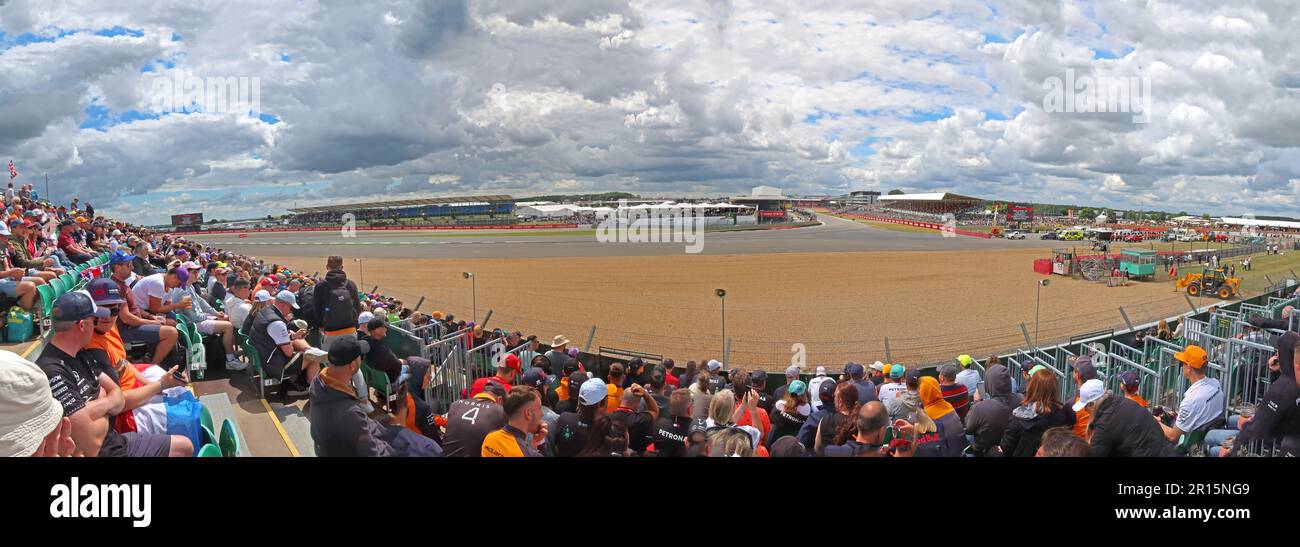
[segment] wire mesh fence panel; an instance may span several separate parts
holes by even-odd
[[[1160,381],[1159,372],[1155,369],[1146,366],[1142,363],[1124,356],[1125,352],[1111,353],[1112,374],[1103,380],[1108,389],[1116,393],[1125,393],[1121,381],[1121,376],[1130,371],[1134,371],[1137,376],[1137,384],[1136,394],[1149,403],[1158,399]],[[1139,351],[1137,355],[1142,356]]]
[[[1270,373],[1268,362],[1276,353],[1276,348],[1266,343],[1267,337],[1261,339],[1231,339],[1228,343],[1227,362],[1230,372],[1223,386],[1226,394],[1225,409],[1236,414],[1253,414],[1254,409],[1268,389]]]

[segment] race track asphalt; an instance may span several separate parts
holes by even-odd
[[[599,242],[591,231],[562,230],[546,233],[498,230],[478,232],[419,231],[383,232],[357,231],[356,237],[346,238],[339,232],[304,232],[250,233],[243,239],[234,234],[194,235],[190,239],[245,254],[283,256],[323,256],[334,254],[365,258],[531,258],[554,257],[664,256],[685,254],[685,243],[625,243]],[[1057,241],[987,239],[882,229],[827,215],[820,215],[823,225],[793,229],[705,233],[701,254],[710,255],[782,253],[900,251],[952,251],[1047,248],[1061,245]]]

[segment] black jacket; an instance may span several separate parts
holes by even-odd
[[[1019,394],[1012,393],[1009,373],[1004,365],[995,365],[987,369],[985,385],[987,396],[972,407],[965,420],[965,433],[974,436],[972,449],[977,456],[987,456],[999,446],[1011,416],[1012,409],[1020,406],[1022,398]]]
[[[1046,414],[1040,414],[1031,406],[1022,405],[1012,410],[1011,417],[1000,443],[1002,456],[1019,457],[1033,457],[1040,446],[1043,433],[1050,428],[1062,426],[1072,427],[1076,420],[1075,414],[1069,406],[1061,406]]]
[[[395,450],[385,439],[385,426],[367,416],[354,396],[326,386],[322,375],[318,375],[309,388],[311,432],[317,455],[321,457],[383,457],[395,455]]]
[[[1291,331],[1278,339],[1277,348],[1280,375],[1272,381],[1256,409],[1256,414],[1241,430],[1234,442],[1234,450],[1256,439],[1275,439],[1300,435],[1300,407],[1297,403],[1300,399],[1300,386],[1297,385],[1294,368],[1294,359],[1297,343],[1300,343],[1300,334]]]
[[[1097,457],[1175,457],[1172,444],[1168,442],[1156,421],[1148,410],[1124,396],[1109,393],[1095,404],[1088,427],[1093,455]]]

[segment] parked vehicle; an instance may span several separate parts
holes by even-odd
[[[1025,235],[1017,231],[1014,231],[1007,234],[1006,237],[1008,239],[1019,239],[1023,240],[1027,237]]]

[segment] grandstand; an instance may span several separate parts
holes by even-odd
[[[982,207],[986,201],[982,199],[943,192],[935,193],[901,194],[880,196],[877,201],[883,208],[903,213],[910,213],[938,217],[947,213],[958,215]]]
[[[513,221],[515,208],[514,198],[508,195],[482,195],[474,196],[440,197],[339,204],[288,209],[293,215],[289,220],[291,225],[340,223],[344,214],[352,213],[357,221],[364,221],[372,225],[417,222],[473,224],[507,223]]]

